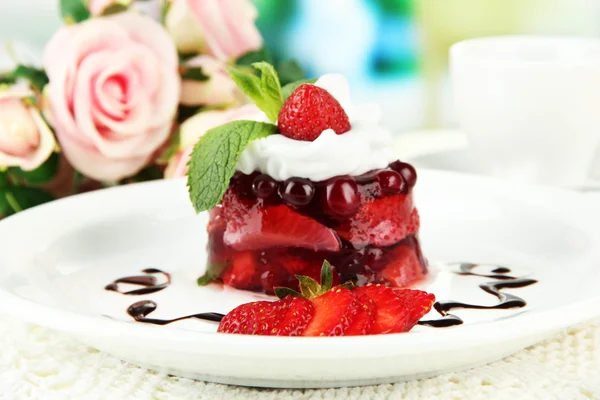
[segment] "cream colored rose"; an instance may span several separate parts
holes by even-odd
[[[33,93],[27,88],[20,85],[0,91],[0,167],[19,167],[24,170],[34,170],[47,160],[57,146],[54,135],[42,117],[40,111],[32,104],[30,99]]]

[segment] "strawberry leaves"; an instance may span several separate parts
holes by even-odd
[[[210,130],[198,140],[193,150],[187,175],[190,198],[195,209],[198,213],[212,208],[217,205],[223,196],[235,171],[236,165],[242,152],[251,141],[277,133],[277,127],[271,124],[252,121],[234,121]]]
[[[297,297],[303,297],[310,300],[327,292],[331,289],[333,282],[333,269],[330,263],[326,260],[324,260],[321,270],[320,278],[321,282],[320,284],[312,278],[307,276],[295,275],[299,282],[300,288],[300,293],[288,288],[275,288],[274,290],[276,295],[281,299],[282,299],[289,295]]]
[[[272,122],[276,122],[280,110],[283,104],[283,98],[282,91],[278,76],[273,66],[265,62],[252,63],[253,67],[261,72],[260,78],[254,74],[245,69],[237,68],[230,68],[229,72],[233,80],[240,89],[263,111]]]

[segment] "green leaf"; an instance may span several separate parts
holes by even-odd
[[[250,66],[255,63],[259,62],[263,62],[272,63],[272,58],[266,48],[262,48],[262,49],[254,51],[249,52],[245,54],[240,57],[235,61],[235,65],[242,66]]]
[[[272,122],[276,121],[283,102],[280,83],[276,72],[270,63],[260,62],[251,65],[262,73],[260,78],[255,75],[240,68],[233,67],[229,69],[230,74],[233,80],[236,84],[267,116]]]
[[[12,76],[16,79],[21,78],[27,79],[34,88],[41,92],[46,85],[49,81],[48,77],[44,71],[31,66],[24,65],[20,65],[12,72]]]
[[[321,286],[313,279],[307,276],[295,275],[299,282],[300,290],[303,296],[308,299],[311,299],[318,296],[323,293],[321,290]]]
[[[66,24],[71,24],[80,22],[90,18],[91,15],[89,10],[85,4],[83,0],[60,0],[60,12],[62,17]]]
[[[277,71],[282,85],[297,81],[305,78],[305,72],[298,62],[293,59],[289,60],[285,60],[277,64]]]
[[[0,171],[0,188],[1,188],[8,184],[6,183],[8,182],[7,175],[6,171]]]
[[[210,263],[205,274],[197,279],[198,286],[205,286],[217,280],[218,278],[224,270],[226,266],[224,263]]]
[[[321,271],[320,279],[321,281],[322,291],[325,292],[329,290],[332,286],[333,280],[333,270],[331,264],[326,260],[324,260]]]
[[[55,199],[52,195],[44,190],[38,188],[19,186],[9,186],[4,187],[3,194],[5,199],[8,203],[11,209],[16,213],[35,206],[49,202]]]
[[[318,80],[313,78],[314,79],[304,79],[300,80],[290,83],[286,84],[282,89],[282,93],[284,101],[300,86],[303,84],[313,84]]]
[[[125,4],[121,3],[115,3],[111,4],[107,7],[103,9],[101,15],[103,16],[107,16],[116,14],[127,11],[129,7]]]
[[[156,161],[159,164],[167,164],[174,155],[176,154],[179,149],[181,139],[179,130],[177,130],[170,140],[169,146],[166,148]]]
[[[36,185],[44,184],[50,182],[56,175],[58,171],[60,159],[58,153],[53,153],[41,166],[34,170],[30,171],[25,171],[17,167],[12,167],[8,170],[11,176],[18,178],[29,184]]]
[[[210,130],[200,138],[194,147],[189,164],[188,177],[188,182],[190,198],[196,211],[200,212],[211,209],[218,204],[229,185],[230,180],[234,173],[236,165],[242,152],[251,141],[269,136],[277,132],[277,127],[271,124],[253,121],[234,121]]]
[[[209,80],[211,78],[210,77],[204,74],[202,68],[198,67],[186,67],[181,75],[183,80],[205,81]]]
[[[273,289],[275,293],[278,298],[282,299],[289,295],[293,297],[303,297],[302,294],[292,289],[285,287],[277,287]]]

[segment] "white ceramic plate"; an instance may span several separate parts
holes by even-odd
[[[505,291],[526,299],[527,307],[511,310],[455,310],[466,324],[448,329],[419,326],[407,334],[333,338],[285,338],[216,334],[216,324],[192,319],[161,327],[132,321],[124,309],[137,300],[152,299],[159,305],[152,317],[169,318],[205,311],[226,312],[238,304],[261,297],[214,286],[199,288],[194,281],[203,272],[206,217],[193,215],[183,180],[167,181],[121,187],[80,195],[29,210],[0,222],[0,310],[67,333],[82,342],[133,363],[187,377],[239,385],[278,387],[327,387],[394,382],[472,367],[502,358],[572,324],[592,318],[599,313],[600,262],[598,221],[600,214],[578,194],[551,189],[512,185],[487,178],[443,172],[421,171],[415,198],[422,214],[421,238],[426,257],[435,262],[465,261],[507,265],[513,272],[540,281],[533,286]],[[487,278],[457,275],[444,266],[427,286],[440,300],[456,300],[493,305],[498,301],[478,288]],[[172,285],[161,292],[143,296],[127,296],[103,290],[115,278],[135,274],[146,267],[157,267],[172,274]]]

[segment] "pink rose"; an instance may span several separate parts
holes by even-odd
[[[232,80],[227,72],[223,63],[210,56],[205,55],[201,55],[188,60],[185,66],[195,68],[201,68],[203,73],[209,77],[208,81],[186,80],[184,79],[182,83],[181,104],[188,106],[211,105],[223,105],[241,102],[245,99],[242,93]]]
[[[34,170],[44,163],[53,152],[56,146],[54,135],[42,117],[38,109],[25,100],[26,97],[33,96],[32,92],[26,87],[15,86],[0,92],[0,167],[19,167],[24,170]]]
[[[256,8],[249,0],[174,0],[166,19],[166,25],[173,37],[179,50],[184,53],[196,52],[201,53],[207,52],[218,59],[224,61],[237,58],[247,52],[260,49],[263,43],[262,38],[255,25],[255,21],[258,15]]]
[[[194,146],[200,137],[209,130],[218,126],[237,120],[250,120],[267,122],[268,120],[265,115],[254,104],[251,104],[228,110],[217,110],[201,112],[190,118],[183,123],[180,128],[180,142],[179,151],[172,158],[169,163],[165,172],[165,178],[172,178],[185,176],[188,169],[187,164],[189,160]]]
[[[181,82],[178,70],[178,56],[173,43],[167,32],[151,18],[127,12],[107,17],[91,19],[79,24],[61,28],[52,38],[45,51],[44,65],[50,81],[47,90],[49,105],[48,115],[67,159],[79,171],[93,179],[107,181],[115,181],[135,174],[149,162],[153,153],[163,144],[170,134],[179,99]]]

